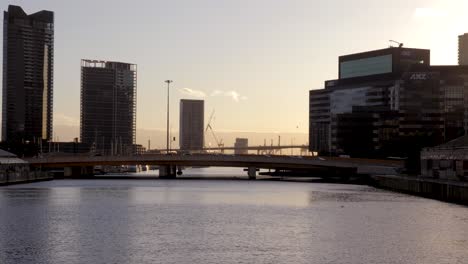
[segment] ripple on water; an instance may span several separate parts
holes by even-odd
[[[375,189],[367,186],[279,182],[213,181],[93,180],[63,180],[5,187],[0,188],[0,263],[254,263],[464,263],[468,257],[468,211],[466,207]]]

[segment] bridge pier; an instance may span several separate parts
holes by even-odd
[[[159,178],[170,179],[175,179],[176,177],[177,171],[177,167],[173,165],[167,165],[163,166],[160,166],[159,169]]]
[[[256,174],[257,170],[256,167],[251,166],[249,167],[248,168],[248,176],[249,180],[255,180],[256,178]]]

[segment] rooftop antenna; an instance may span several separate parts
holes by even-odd
[[[394,43],[399,45],[397,46],[400,48],[402,48],[404,44],[400,42],[393,40],[389,40],[390,43]],[[391,44],[390,47],[392,47]]]

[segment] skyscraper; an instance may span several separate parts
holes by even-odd
[[[137,67],[135,64],[108,61],[82,60],[81,65],[81,121],[80,133],[81,141],[89,144],[95,148],[98,152],[105,154],[130,154],[132,148],[136,140],[136,89]]]
[[[180,102],[180,127],[179,129],[180,137],[179,141],[181,150],[200,150],[203,148],[204,138],[204,100],[192,100],[182,99]]]
[[[54,14],[50,11],[41,11],[33,14],[27,15],[21,7],[10,5],[4,13],[3,52],[3,84],[2,119],[2,141],[27,140],[36,140],[41,139],[48,140],[52,139],[53,80],[54,22]]]
[[[458,61],[459,65],[468,65],[468,33],[466,33],[464,34],[459,36],[458,39]]]

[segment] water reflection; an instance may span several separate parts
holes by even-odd
[[[129,211],[129,205],[128,201],[132,199],[133,192],[131,188],[123,187],[119,187],[101,188],[80,188],[80,200],[76,216],[77,224],[76,232],[79,243],[79,252],[78,256],[81,256],[77,263],[92,263],[99,259],[104,260],[108,263],[130,263],[128,257],[131,253],[129,247],[131,234],[128,227],[132,225],[131,216],[133,212]]]
[[[91,180],[85,181],[65,180],[0,188],[0,259],[6,263],[258,263],[462,263],[468,256],[468,208],[379,190],[365,186],[276,182],[220,181]]]
[[[264,206],[289,206],[306,207],[310,202],[307,193],[301,192],[296,192],[264,190],[258,189],[253,186],[249,189],[232,191],[227,188],[221,188],[214,190],[202,186],[193,188],[187,187],[167,187],[156,190],[152,188],[135,188],[132,202],[136,204],[177,204],[191,202],[189,203],[210,205],[219,204]]]
[[[49,188],[39,189],[30,189],[26,188],[17,190],[13,189],[1,189],[0,194],[0,245],[2,250],[0,250],[0,260],[6,260],[6,263],[32,263],[36,262],[40,263],[52,258],[49,241],[51,233],[49,208],[47,204],[53,190]]]

